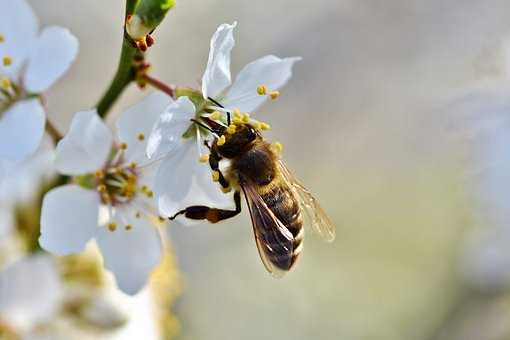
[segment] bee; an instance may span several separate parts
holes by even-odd
[[[280,158],[279,152],[269,143],[263,139],[261,132],[254,124],[238,119],[231,124],[229,112],[226,125],[204,116],[199,120],[192,120],[199,126],[210,131],[215,137],[211,144],[204,142],[210,151],[208,161],[213,173],[213,180],[218,181],[225,193],[234,188],[235,210],[227,210],[198,205],[185,208],[169,218],[172,220],[181,214],[190,219],[205,220],[214,223],[236,216],[241,212],[241,192],[245,197],[250,214],[256,245],[261,259],[267,271],[278,278],[292,269],[303,248],[304,228],[304,216],[314,230],[326,241],[333,241],[335,237],[335,229],[333,224],[312,194],[294,177]],[[231,162],[224,173],[220,172],[219,164],[222,159],[226,159]]]

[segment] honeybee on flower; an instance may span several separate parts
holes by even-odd
[[[206,116],[212,119],[222,119],[226,122],[224,113],[230,111],[235,113],[234,119],[240,119],[247,123],[251,122],[262,129],[268,129],[270,125],[254,120],[250,114],[257,110],[265,101],[280,97],[279,91],[291,78],[293,65],[302,58],[298,57],[282,58],[271,55],[260,58],[246,65],[232,82],[230,67],[231,51],[235,44],[233,33],[238,23],[221,24],[211,38],[209,55],[205,71],[202,78],[201,91],[184,88],[177,89],[176,94],[178,98],[160,117],[151,133],[147,147],[147,157],[163,159],[156,174],[154,187],[160,213],[165,217],[173,216],[184,206],[195,204],[213,205],[225,208],[232,206],[232,195],[226,195],[219,190],[217,184],[211,181],[211,171],[202,163],[207,163],[207,149],[203,142],[211,136],[209,132],[190,120]],[[180,220],[191,224],[192,221]]]

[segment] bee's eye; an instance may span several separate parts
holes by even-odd
[[[257,132],[256,131],[253,127],[249,127],[249,129],[247,131],[247,136],[250,141],[251,141],[255,140],[257,136]]]

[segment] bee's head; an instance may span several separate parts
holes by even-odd
[[[244,151],[258,138],[260,138],[259,132],[251,125],[248,123],[242,123],[240,124],[232,125],[228,128],[226,128],[220,138],[215,141],[215,145],[220,155],[226,158],[233,158],[237,156]]]

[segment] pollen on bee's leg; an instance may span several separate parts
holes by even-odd
[[[207,163],[208,162],[210,157],[209,154],[203,154],[205,155],[201,155],[199,158],[199,162],[203,163]]]
[[[260,95],[266,95],[267,93],[267,87],[264,85],[259,85],[257,88],[257,93]]]
[[[2,59],[2,62],[4,66],[10,66],[12,63],[12,58],[8,56],[4,56]]]
[[[221,146],[225,144],[226,140],[225,136],[223,134],[219,139],[218,137],[217,144],[219,146]]]
[[[220,177],[220,175],[219,171],[215,170],[213,170],[212,173],[212,178],[213,182],[218,182]]]

